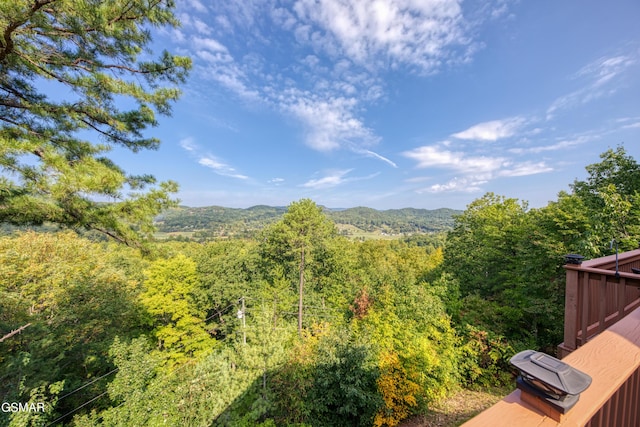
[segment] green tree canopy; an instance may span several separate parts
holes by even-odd
[[[600,155],[601,161],[587,166],[588,178],[583,181],[575,180],[572,186],[574,196],[578,197],[587,208],[591,222],[591,228],[585,236],[587,244],[583,255],[596,257],[609,253],[609,243],[613,238],[618,242],[621,250],[630,250],[638,247],[640,236],[640,166],[634,158],[627,154],[623,146],[618,146],[616,150],[610,149]]]
[[[604,203],[598,195],[602,190],[610,185],[614,185],[617,191],[624,196],[631,196],[640,190],[640,166],[634,158],[627,154],[624,146],[620,145],[615,150],[610,149],[600,155],[601,161],[587,166],[585,168],[588,174],[587,180],[581,181],[576,179],[572,185],[573,192],[584,200],[590,207],[597,208],[601,208]]]
[[[50,222],[70,227],[98,230],[126,243],[136,242],[143,235],[152,230],[152,217],[164,208],[175,204],[168,194],[177,191],[176,183],[164,182],[158,185],[151,175],[130,176],[104,155],[114,147],[124,147],[134,151],[158,148],[159,140],[144,134],[145,129],[157,124],[156,113],[169,114],[171,105],[180,96],[176,85],[183,82],[191,64],[189,59],[163,52],[158,59],[149,59],[150,28],[179,25],[172,12],[174,5],[172,0],[14,0],[0,2],[0,221],[16,224],[40,224]]]
[[[214,344],[206,331],[202,314],[197,312],[193,299],[193,292],[197,285],[196,263],[180,253],[179,255],[169,260],[160,259],[154,262],[146,272],[145,291],[140,295],[142,304],[153,317],[153,323],[156,327],[155,334],[158,341],[158,349],[166,351],[169,365],[177,365],[192,357],[196,358],[208,353]]]

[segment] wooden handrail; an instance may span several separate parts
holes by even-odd
[[[598,267],[607,269],[611,269],[615,267],[616,254],[606,256],[583,261],[582,266],[585,267]],[[618,254],[618,261],[620,265],[626,265],[630,264],[635,261],[640,261],[640,248],[635,250],[623,252]]]
[[[585,426],[589,427],[628,426],[640,426],[640,408],[638,404],[640,393],[640,307],[621,320],[563,359],[565,363],[591,376],[593,384],[581,394],[576,406],[563,415],[559,421],[554,420],[539,406],[530,405],[528,398],[523,400],[521,390],[516,390],[495,405],[463,424],[464,427],[524,427],[555,426],[570,427]]]
[[[579,265],[565,265],[564,268],[568,270],[573,270],[591,273],[592,274],[600,274],[611,277],[616,278],[618,277],[623,278],[630,279],[633,286],[640,286],[640,274],[632,273],[623,271],[619,271],[617,276],[615,271],[607,269],[591,267],[583,267]]]

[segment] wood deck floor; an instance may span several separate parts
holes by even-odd
[[[520,389],[515,391],[493,406],[467,422],[463,427],[489,427],[588,426],[637,426],[640,421],[640,307],[621,320],[564,358],[564,362],[590,375],[593,381],[590,387],[581,394],[579,402],[558,423],[538,409],[522,401]]]

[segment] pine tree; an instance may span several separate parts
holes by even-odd
[[[297,268],[289,269],[297,275],[298,300],[298,333],[302,334],[303,316],[303,307],[305,283],[305,272],[314,252],[323,242],[337,234],[335,224],[322,212],[322,208],[309,199],[303,199],[290,204],[282,219],[267,230],[264,245],[264,256],[268,259],[285,264],[296,264]]]
[[[152,27],[179,25],[172,12],[174,5],[172,0],[13,0],[0,2],[0,222],[23,225],[50,222],[73,228],[97,230],[128,244],[136,242],[152,230],[152,217],[164,208],[176,204],[169,195],[178,189],[174,182],[159,183],[150,175],[130,176],[104,154],[116,147],[124,147],[134,152],[158,148],[159,140],[144,134],[146,129],[157,124],[156,113],[167,115],[179,95],[178,84],[183,82],[191,63],[189,59],[164,52],[157,60],[147,60]]]

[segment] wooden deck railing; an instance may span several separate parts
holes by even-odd
[[[640,249],[618,254],[618,275],[615,270],[616,259],[614,255],[583,262],[581,265],[565,265],[567,276],[565,309],[564,342],[558,346],[558,355],[566,363],[592,377],[592,384],[581,394],[577,405],[565,414],[560,415],[543,402],[517,389],[498,403],[467,422],[463,427],[537,426],[568,426],[577,427],[640,426],[640,275],[631,272],[631,267],[640,268]]]
[[[521,390],[515,391],[496,404],[465,423],[462,427],[530,427],[549,426],[576,427],[580,426],[595,427],[627,427],[640,426],[640,307],[564,358],[564,362],[592,377],[592,383],[581,395],[576,405],[559,419],[555,419],[540,405],[531,404],[531,399],[523,399]]]
[[[640,305],[640,275],[632,273],[631,267],[640,268],[640,249],[619,254],[618,259],[619,273],[615,271],[616,259],[615,255],[595,259],[586,261],[579,265],[569,264],[565,265],[566,279],[564,333],[564,342],[558,346],[558,357],[563,358],[598,334],[624,317]]]

